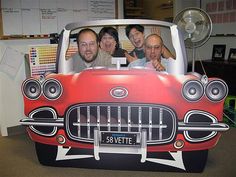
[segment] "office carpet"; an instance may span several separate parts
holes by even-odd
[[[30,139],[27,134],[22,134],[5,137],[0,137],[0,176],[3,177],[201,177],[232,177],[236,176],[236,128],[231,128],[230,130],[224,133],[221,138],[216,147],[209,151],[207,164],[203,173],[189,173],[167,172],[138,171],[116,170],[87,169],[83,168],[59,167],[51,167],[42,165],[38,162],[34,148],[34,143]],[[111,161],[112,164],[112,158]]]

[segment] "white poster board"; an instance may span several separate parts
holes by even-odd
[[[102,0],[104,1],[96,0],[66,0],[68,1],[60,0],[1,0],[2,23],[3,27],[3,35],[46,35],[52,33],[60,33],[66,24],[73,22],[102,19],[114,19],[116,12],[115,4],[115,0]]]

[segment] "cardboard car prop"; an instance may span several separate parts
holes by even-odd
[[[140,170],[165,171],[200,172],[204,169],[207,160],[208,150],[215,147],[222,133],[230,128],[222,122],[224,100],[227,95],[228,89],[226,83],[218,78],[211,78],[194,72],[186,73],[187,59],[183,38],[177,26],[171,23],[151,20],[117,19],[119,20],[102,20],[68,24],[61,33],[57,53],[57,73],[47,75],[36,78],[29,78],[23,82],[22,88],[26,118],[21,120],[21,124],[26,126],[30,138],[34,141],[39,162],[44,165],[59,166],[71,166],[93,168]],[[115,68],[99,67],[89,68],[79,73],[71,72],[71,61],[65,58],[67,49],[70,43],[70,37],[73,30],[86,27],[102,26],[106,25],[115,26],[135,24],[160,26],[169,30],[173,47],[175,51],[176,59],[168,61],[165,72],[157,72],[156,70],[143,67],[127,68],[120,67],[120,61]]]

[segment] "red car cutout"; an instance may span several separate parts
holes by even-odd
[[[22,85],[26,118],[21,120],[21,124],[26,126],[30,138],[35,142],[37,155],[40,162],[45,165],[62,166],[71,166],[116,169],[126,169],[170,171],[201,172],[205,167],[208,151],[217,144],[222,132],[230,128],[222,122],[223,112],[223,104],[228,91],[226,83],[218,78],[209,78],[194,72],[186,73],[187,58],[183,40],[177,26],[171,23],[151,20],[118,20],[103,20],[67,25],[61,34],[57,54],[57,73],[37,78],[29,78]],[[157,25],[169,29],[171,36],[176,56],[176,60],[168,62],[167,72],[158,72],[152,69],[142,67],[134,68],[121,68],[118,63],[117,68],[90,68],[78,73],[70,73],[71,64],[70,60],[66,60],[65,55],[69,44],[71,32],[76,29],[85,27],[101,26],[105,24],[113,26],[118,25],[138,24],[147,25]]]

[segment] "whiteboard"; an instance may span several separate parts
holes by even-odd
[[[66,24],[73,22],[86,21],[90,20],[105,19],[116,19],[116,13],[115,0],[65,0],[5,0],[1,0],[2,25],[3,31],[3,35],[44,35],[52,33],[60,33]]]

